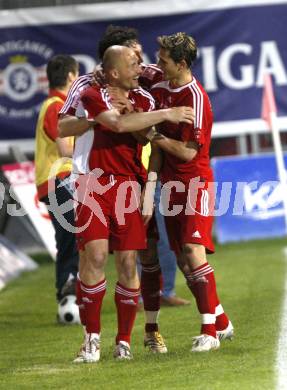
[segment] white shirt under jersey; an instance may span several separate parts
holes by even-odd
[[[66,100],[64,105],[60,111],[60,114],[65,115],[73,115],[79,118],[87,117],[87,114],[84,109],[81,102],[80,98],[83,91],[92,85],[93,77],[93,72],[81,76],[76,80],[75,80],[70,89]],[[82,135],[76,138],[74,147],[73,158],[73,173],[80,174],[84,174],[89,172],[89,159],[91,147],[93,143],[94,139],[94,130],[91,128]]]

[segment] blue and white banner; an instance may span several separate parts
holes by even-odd
[[[220,243],[236,241],[286,236],[285,215],[283,199],[286,195],[278,179],[276,164],[273,153],[272,155],[267,155],[247,157],[237,157],[215,158],[212,163],[215,175],[215,182],[217,183],[216,194],[216,209],[215,213],[216,219],[216,237]],[[285,156],[285,166],[287,166],[287,153]]]
[[[82,73],[92,70],[96,62],[98,41],[109,23],[137,27],[147,60],[155,63],[157,49],[156,36],[184,31],[195,37],[199,48],[199,57],[193,72],[203,83],[210,96],[213,105],[216,124],[214,132],[224,132],[237,134],[244,130],[261,129],[267,127],[260,118],[263,76],[266,71],[272,74],[275,85],[275,94],[282,126],[286,128],[287,86],[287,52],[286,48],[287,22],[287,0],[256,0],[219,0],[214,4],[201,0],[153,0],[76,6],[0,11],[0,140],[33,138],[37,113],[47,91],[47,82],[45,74],[45,64],[54,54],[65,53],[72,54],[80,61]]]

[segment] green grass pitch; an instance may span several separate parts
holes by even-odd
[[[82,342],[82,330],[80,326],[58,326],[55,321],[56,309],[54,283],[54,264],[46,258],[41,258],[39,270],[23,275],[0,292],[0,388],[6,390],[13,389],[73,389],[170,390],[178,389],[231,390],[269,390],[275,388],[276,374],[276,357],[285,273],[285,263],[283,252],[286,240],[280,239],[217,246],[217,253],[208,259],[215,269],[219,296],[234,325],[236,338],[231,342],[222,342],[221,348],[217,351],[199,354],[190,354],[191,340],[199,332],[199,318],[195,305],[183,278],[179,272],[177,278],[177,295],[192,299],[192,305],[179,308],[162,308],[160,316],[161,332],[164,336],[169,350],[168,354],[160,356],[150,354],[143,347],[144,314],[139,312],[133,333],[132,346],[134,360],[121,362],[114,361],[112,355],[116,325],[116,317],[113,299],[115,276],[113,257],[110,258],[107,270],[108,290],[104,300],[102,315],[102,346],[101,362],[94,364],[74,365],[72,361]]]

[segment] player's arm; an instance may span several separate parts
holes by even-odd
[[[57,137],[55,140],[58,150],[60,156],[63,157],[72,157],[73,153],[73,145],[67,138],[63,138]]]
[[[127,97],[123,96],[122,92],[118,87],[114,87],[108,86],[108,90],[111,101],[113,107],[119,110],[121,114],[124,114],[136,111],[136,112],[140,112],[137,110],[134,110],[134,108],[130,101]],[[136,140],[141,145],[145,146],[149,141],[146,137],[146,133],[151,129],[149,128],[144,130],[136,132],[133,132],[132,135]],[[141,112],[144,110],[139,111]]]
[[[95,121],[88,119],[84,117],[79,118],[75,116],[71,115],[60,116],[58,123],[58,129],[59,137],[64,138],[64,137],[73,136],[80,136],[95,125]]]
[[[119,111],[115,109],[110,110],[102,112],[93,119],[97,122],[107,127],[113,131],[118,133],[133,132],[145,129],[164,121],[169,121],[177,124],[181,122],[192,124],[193,118],[193,109],[189,107],[181,106],[183,107],[178,107],[163,109],[155,111],[137,113],[139,112],[134,112],[121,115]]]
[[[80,136],[93,127],[97,122],[93,120],[86,118],[85,116],[79,117],[72,115],[61,115],[59,119],[58,126],[59,136],[62,138],[69,136]],[[127,109],[129,111],[130,107],[128,106],[128,102],[119,99],[114,101],[113,100],[113,105],[115,109],[116,109],[120,112]]]
[[[132,133],[133,137],[136,139],[139,144],[144,146],[148,144],[150,142],[146,137],[146,135],[147,131],[145,130],[141,131],[140,131]],[[149,128],[148,131],[150,130]]]
[[[154,143],[152,143],[151,153],[149,162],[148,173],[148,180],[151,181],[157,181],[162,167],[163,159],[163,155],[162,151],[159,146]]]
[[[163,158],[162,151],[156,144],[152,144],[152,149],[150,158],[149,163],[148,174],[148,178],[142,193],[141,199],[141,203],[142,217],[145,225],[148,223],[152,216],[154,209],[154,200],[156,185],[162,165]]]
[[[160,148],[165,152],[169,153],[186,162],[192,160],[197,154],[199,149],[199,145],[193,141],[189,141],[185,142],[176,140],[166,137],[161,134],[156,134],[153,139],[152,143]]]

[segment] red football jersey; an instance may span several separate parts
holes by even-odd
[[[92,84],[94,76],[93,71],[89,73],[84,75],[77,78],[73,83],[69,91],[64,105],[60,111],[60,114],[66,115],[66,114],[75,116],[76,115],[76,111],[80,102],[80,96],[83,91],[88,88],[92,86]]]
[[[162,81],[163,81],[163,73],[161,69],[156,65],[155,64],[151,64],[145,65],[147,64],[142,64],[142,73],[139,78],[139,83],[141,87],[148,91],[150,91],[152,87],[153,86],[158,83]]]
[[[193,77],[192,82],[177,88],[172,88],[167,80],[157,84],[151,89],[151,93],[155,99],[157,109],[180,106],[189,106],[194,108],[196,117],[193,124],[180,123],[178,124],[173,124],[169,122],[164,122],[158,125],[158,129],[161,133],[170,138],[181,141],[195,141],[199,146],[199,150],[195,158],[189,162],[185,162],[169,153],[164,153],[164,160],[162,170],[162,181],[165,182],[172,180],[186,181],[192,178],[200,176],[204,180],[213,180],[212,171],[210,167],[209,149],[211,138],[211,132],[213,120],[212,108],[207,94],[199,82]]]
[[[97,168],[103,169],[106,175],[110,174],[137,177],[143,175],[143,166],[141,162],[141,156],[142,146],[138,144],[135,138],[129,133],[124,133],[118,134],[99,124],[94,127],[95,137],[89,155],[89,166],[90,170]],[[111,104],[109,95],[106,87],[90,87],[85,90],[81,96],[82,105],[87,111],[90,118],[94,118],[101,113],[113,108]],[[150,111],[154,109],[154,100],[150,94],[141,88],[133,90],[129,92],[129,99],[135,111]]]

